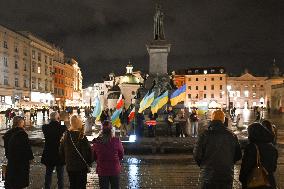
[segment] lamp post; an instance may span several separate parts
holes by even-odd
[[[91,110],[92,100],[92,87],[90,87],[92,86],[88,87],[89,93],[90,94],[89,97],[90,97],[89,102],[90,108]]]
[[[227,91],[228,105],[228,109],[230,115],[230,91],[232,87],[230,86],[232,85],[227,85]]]

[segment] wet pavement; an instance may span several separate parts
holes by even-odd
[[[127,188],[131,189],[140,188],[190,188],[194,189],[198,187],[199,181],[199,169],[193,160],[191,153],[178,153],[174,154],[168,154],[142,155],[144,154],[136,155],[129,155],[125,156],[123,162],[122,161],[123,169],[121,175],[121,182],[120,184],[121,188]],[[284,188],[284,146],[283,148],[284,140],[284,114],[280,115],[272,115],[270,116],[266,115],[266,117],[273,121],[279,128],[278,132],[279,136],[278,137],[280,145],[278,146],[279,152],[278,168],[275,174],[279,189]],[[42,151],[41,147],[34,146],[33,151],[35,155],[35,160],[31,167],[31,183],[29,188],[43,188],[45,167],[40,162],[40,158]],[[95,173],[95,164],[94,164],[91,172],[88,176],[88,188],[98,188],[98,177]],[[234,174],[234,188],[236,189],[241,188],[238,179],[240,165],[239,161],[235,167]],[[252,115],[243,115],[244,119],[242,120],[244,125],[248,125],[254,119]],[[4,158],[3,142],[0,138],[0,152],[1,162],[4,162],[3,156]],[[39,130],[40,127],[35,126],[36,130],[30,133],[39,132],[34,135],[38,137],[40,133]],[[56,188],[56,176],[54,173],[53,180],[53,184],[52,188]],[[67,174],[65,174],[65,178],[66,188],[68,188],[68,181]],[[3,187],[3,182],[0,182],[0,188]]]

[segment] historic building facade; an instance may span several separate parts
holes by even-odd
[[[31,65],[31,73],[30,77],[31,83],[31,97],[30,101],[43,104],[49,105],[54,103],[53,90],[53,80],[52,75],[54,50],[52,45],[29,32],[20,32],[30,40],[30,44],[29,49]]]
[[[176,72],[172,79],[180,86],[184,83],[186,84],[186,95],[185,106],[190,107],[207,107],[211,108],[222,107],[226,107],[227,105],[226,77],[225,69],[222,67],[207,67],[203,68],[193,68]]]
[[[17,32],[0,25],[0,73],[0,91],[1,105],[8,106],[13,104],[17,104],[23,99],[29,100],[30,98],[30,52],[29,50],[30,40],[25,37],[21,34]]]
[[[284,80],[282,84],[272,85],[271,102],[271,110],[274,111],[284,112]]]
[[[78,62],[73,59],[65,63],[63,50],[51,44],[29,32],[24,31],[18,32],[0,25],[0,78],[0,93],[1,105],[0,110],[3,106],[5,108],[12,106],[17,106],[26,105],[30,106],[35,105],[55,105],[56,99],[64,99],[76,101],[76,104],[82,102],[82,74]]]

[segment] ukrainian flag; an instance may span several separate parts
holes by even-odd
[[[186,94],[186,84],[183,85],[183,86],[179,88],[175,91],[172,94],[170,98],[171,104],[171,106],[174,106],[180,102],[185,100]]]
[[[113,126],[120,127],[121,124],[119,116],[122,111],[122,108],[121,108],[117,110],[116,110],[111,117],[111,121]]]
[[[147,93],[143,98],[140,103],[140,107],[138,111],[140,113],[143,111],[142,108],[143,107],[145,106],[147,99],[147,98],[149,94],[149,90]]]
[[[158,112],[158,110],[162,108],[166,103],[167,105],[168,99],[168,91],[165,92],[160,96],[156,98],[153,102],[151,106],[151,111],[153,114]]]
[[[92,114],[93,116],[93,117],[97,118],[97,121],[99,119],[102,111],[100,100],[99,101],[98,95],[95,99],[95,108]]]
[[[145,96],[142,100],[143,102],[144,98],[145,98],[145,101],[141,104],[140,102],[140,106],[138,112],[141,113],[146,109],[151,106],[151,105],[154,100],[154,92],[151,93],[151,94],[146,97],[146,99]]]

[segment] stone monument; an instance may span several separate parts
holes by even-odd
[[[163,92],[167,90],[171,90],[172,88],[171,84],[170,79],[167,72],[167,60],[168,54],[170,51],[171,44],[165,39],[164,24],[164,13],[162,12],[161,5],[157,3],[156,7],[156,11],[154,17],[154,26],[153,39],[150,43],[146,44],[147,50],[149,54],[149,74],[146,79],[145,84],[145,89],[155,91],[155,96],[159,95]]]

